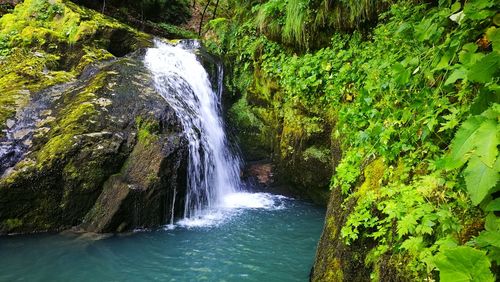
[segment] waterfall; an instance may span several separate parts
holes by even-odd
[[[221,117],[220,97],[222,90],[222,68],[218,66],[219,75],[217,91],[214,92],[207,73],[195,54],[197,42],[193,45],[180,43],[174,46],[155,40],[155,48],[148,49],[145,58],[145,64],[152,73],[156,89],[173,108],[181,121],[185,135],[189,142],[188,180],[185,201],[184,218],[195,218],[201,216],[206,212],[223,205],[224,197],[238,191],[240,187],[240,163],[238,158],[229,151]]]

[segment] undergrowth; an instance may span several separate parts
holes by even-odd
[[[307,47],[308,42],[298,22],[305,23],[304,14],[319,17],[338,17],[338,15],[312,9],[302,0],[283,1],[273,0],[253,5],[254,14],[246,18],[218,19],[210,24],[216,35],[209,44],[215,51],[225,55],[233,70],[227,87],[235,93],[247,93],[255,82],[257,73],[277,82],[284,95],[280,106],[275,108],[280,116],[293,119],[293,109],[317,109],[333,127],[331,139],[341,143],[342,157],[331,179],[331,189],[341,189],[345,203],[354,201],[355,207],[341,231],[342,242],[347,245],[363,238],[369,238],[376,243],[365,259],[365,267],[372,269],[372,280],[379,280],[379,264],[383,257],[389,256],[405,263],[398,271],[409,274],[414,279],[431,281],[439,276],[441,281],[494,281],[500,259],[500,218],[494,213],[500,211],[499,184],[500,160],[498,153],[500,138],[500,24],[499,3],[491,0],[479,0],[460,2],[439,1],[439,5],[419,4],[414,1],[387,1],[385,8],[362,6],[374,1],[361,1],[358,7],[348,1],[339,1],[336,5],[345,3],[352,12],[347,18],[354,22],[370,19],[371,11],[375,10],[380,23],[368,33],[355,31],[351,33],[331,32],[328,43],[319,50],[298,55],[292,41]],[[245,113],[253,110],[246,103]]]

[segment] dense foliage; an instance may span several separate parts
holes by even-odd
[[[349,8],[318,12],[315,1],[272,0],[256,3],[243,1],[240,6],[253,11],[247,17],[237,13],[232,19],[216,19],[210,23],[213,48],[226,55],[233,68],[232,78],[227,87],[243,95],[232,109],[236,123],[248,127],[266,123],[265,112],[272,111],[283,124],[295,124],[308,135],[331,126],[331,144],[340,144],[342,156],[333,174],[330,189],[341,189],[345,203],[354,203],[354,209],[340,232],[345,244],[367,239],[375,244],[365,259],[365,266],[373,270],[372,279],[378,280],[377,265],[386,256],[405,266],[399,269],[401,277],[418,280],[426,278],[430,281],[439,275],[441,281],[493,281],[500,262],[500,218],[494,214],[500,211],[499,186],[500,158],[498,153],[500,137],[500,26],[499,2],[491,0],[477,0],[453,3],[443,0],[433,4],[418,4],[413,1],[381,1],[388,10],[382,13],[383,7],[357,7],[353,3],[379,3],[375,1],[325,1]],[[332,20],[328,27],[337,28],[320,34],[328,37],[328,44],[323,44],[325,38],[318,38],[319,50],[304,52],[319,35],[317,25],[312,25],[311,16],[338,19],[340,15],[348,21]],[[371,31],[345,33],[339,23],[345,23],[354,28],[365,19],[370,21],[376,13],[379,24]],[[260,89],[260,99],[272,100],[271,106],[264,109],[251,101],[250,95],[263,86],[262,79],[269,81],[266,92]],[[280,155],[286,155],[294,147],[282,141]]]
[[[155,22],[162,22],[172,24],[180,24],[184,23],[189,19],[190,15],[189,3],[185,0],[97,0],[75,0],[74,3],[82,4],[104,12],[108,9],[111,9],[116,16],[120,16],[119,12],[121,12],[129,16],[146,21],[147,20]]]

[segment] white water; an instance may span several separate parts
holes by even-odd
[[[156,40],[156,47],[148,49],[145,58],[145,64],[153,74],[156,88],[175,110],[182,123],[185,134],[189,141],[188,183],[184,213],[184,218],[178,224],[185,226],[205,226],[213,224],[217,224],[234,215],[236,210],[243,208],[276,208],[275,201],[280,197],[261,193],[252,194],[239,191],[241,186],[239,174],[240,170],[240,161],[228,148],[220,111],[220,102],[222,86],[222,68],[219,67],[218,92],[214,92],[207,73],[197,58],[192,47],[186,46],[181,43],[174,46]]]

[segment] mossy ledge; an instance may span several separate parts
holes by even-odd
[[[35,134],[26,154],[15,166],[6,171],[0,182],[0,234],[51,231],[65,229],[85,223],[78,230],[101,232],[113,232],[158,225],[164,222],[171,208],[167,205],[172,199],[174,190],[180,191],[185,185],[183,176],[187,155],[186,146],[180,124],[173,111],[155,91],[149,73],[141,63],[142,53],[138,52],[131,56],[105,63],[93,69],[90,76],[83,76],[73,84],[69,84],[60,95],[56,96],[49,107],[50,116],[39,122],[32,130],[44,134]],[[177,203],[183,202],[178,198]]]
[[[58,0],[53,1],[35,0],[27,0],[17,5],[12,12],[4,15],[0,19],[0,94],[0,138],[4,135],[7,119],[13,117],[18,109],[23,107],[30,99],[30,94],[37,92],[48,87],[75,79],[83,70],[89,64],[122,56],[134,50],[152,45],[150,36],[91,10],[77,6],[70,1]]]

